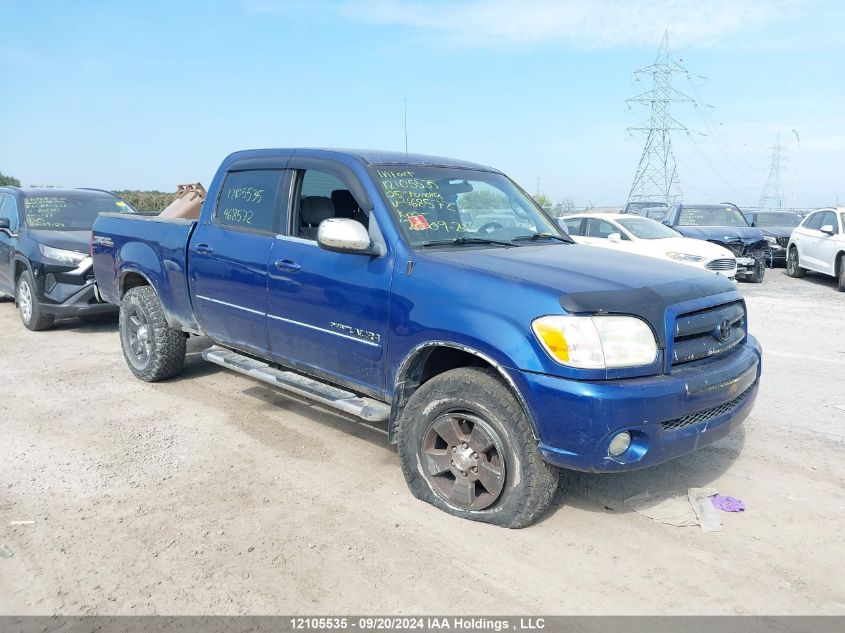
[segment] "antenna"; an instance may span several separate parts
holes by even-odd
[[[408,156],[408,143],[407,120],[407,99],[403,97],[404,117],[404,133],[405,147],[406,161]]]

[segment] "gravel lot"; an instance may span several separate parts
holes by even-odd
[[[751,329],[765,347],[764,380],[754,413],[733,436],[697,453],[653,469],[620,475],[564,474],[553,508],[539,524],[516,532],[456,519],[414,499],[406,489],[396,454],[383,432],[299,401],[204,362],[198,355],[208,341],[192,339],[187,370],[179,379],[152,385],[137,381],[123,364],[114,319],[58,324],[52,332],[25,331],[11,302],[0,302],[0,429],[0,614],[251,614],[292,613],[613,614],[845,614],[845,447],[845,335],[842,328],[845,300],[830,279],[812,276],[795,281],[776,268],[761,286],[739,284],[748,299]],[[707,486],[745,501],[746,513],[721,515],[722,533],[659,524],[629,510],[621,500],[642,491],[685,493],[694,486]],[[2,558],[2,545],[14,554]]]

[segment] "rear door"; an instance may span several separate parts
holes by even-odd
[[[278,228],[284,202],[280,194],[287,173],[282,169],[243,169],[228,172],[220,189],[213,213],[199,224],[191,238],[188,257],[190,281],[197,322],[212,339],[241,350],[264,354],[268,348],[267,327],[267,312],[268,260]]]
[[[273,242],[269,267],[268,328],[272,355],[279,362],[379,398],[384,392],[384,374],[383,361],[387,342],[388,308],[393,256],[390,250],[382,257],[332,252],[320,248],[316,242],[317,230],[321,221],[330,217],[344,217],[359,221],[367,227],[376,242],[380,236],[366,202],[360,199],[362,188],[353,173],[331,162],[294,158],[289,163],[293,176],[290,221]]]
[[[13,237],[19,231],[19,218],[16,200],[11,194],[0,193],[0,218],[9,219],[10,226],[9,230],[0,230],[0,290],[14,295],[13,260],[17,237]]]

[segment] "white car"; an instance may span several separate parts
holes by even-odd
[[[845,292],[845,209],[826,208],[818,210],[810,214],[792,231],[787,248],[787,272],[790,277],[801,277],[809,270],[832,276],[837,279],[839,292]]]
[[[649,218],[630,214],[581,214],[559,218],[559,223],[575,242],[638,254],[679,263],[707,270],[735,280],[737,269],[736,259],[732,251],[707,241],[683,237],[673,229]]]

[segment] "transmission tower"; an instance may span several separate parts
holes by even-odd
[[[630,104],[638,104],[650,107],[650,117],[638,126],[628,128],[629,132],[646,132],[646,138],[642,153],[628,197],[628,201],[642,201],[647,200],[662,201],[670,204],[682,197],[674,154],[672,149],[671,132],[676,131],[688,133],[687,128],[670,115],[670,104],[680,102],[696,104],[694,99],[672,87],[672,79],[675,74],[689,75],[688,71],[678,63],[670,59],[670,51],[667,30],[663,37],[656,61],[651,65],[634,72],[636,78],[650,75],[652,79],[652,88],[626,101]]]
[[[781,185],[781,173],[784,167],[785,158],[783,157],[782,153],[785,148],[780,144],[780,134],[778,131],[775,136],[775,142],[771,148],[771,160],[769,172],[758,206],[762,208],[781,208],[783,201],[783,193]]]

